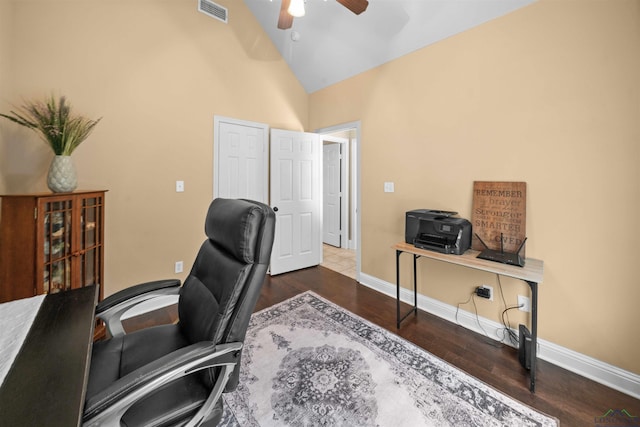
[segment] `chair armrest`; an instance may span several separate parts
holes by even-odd
[[[121,378],[96,395],[87,400],[83,417],[83,426],[120,426],[120,418],[133,404],[149,395],[162,386],[172,381],[200,370],[215,367],[221,367],[221,372],[207,401],[212,407],[220,396],[228,379],[239,360],[242,343],[238,342],[223,344],[217,346],[210,342],[200,342],[175,351],[140,368]]]
[[[151,299],[167,295],[178,295],[180,291],[181,280],[173,279],[167,279],[138,284],[115,293],[106,298],[97,305],[96,310],[96,317],[104,321],[107,329],[112,337],[125,334],[120,319],[123,314],[134,306]]]
[[[136,296],[166,288],[179,287],[181,283],[179,279],[167,279],[163,280],[160,280],[142,283],[122,290],[111,295],[99,303],[97,304],[96,311],[97,314]]]

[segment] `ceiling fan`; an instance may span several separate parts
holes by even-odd
[[[277,27],[280,29],[287,29],[292,28],[293,18],[296,17],[304,16],[304,0],[282,0]],[[357,15],[359,15],[367,9],[369,3],[368,0],[335,0],[339,3]]]

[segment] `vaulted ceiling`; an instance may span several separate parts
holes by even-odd
[[[282,30],[277,28],[277,24],[282,0],[244,0],[306,91],[311,93],[375,67],[426,46],[511,12],[537,0],[370,0],[367,9],[359,15],[354,14],[335,0],[305,0],[305,16],[294,19],[291,29]]]

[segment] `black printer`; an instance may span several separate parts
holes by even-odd
[[[454,217],[458,212],[423,209],[419,209],[406,212],[405,241],[419,248],[431,250],[442,253],[459,255],[464,253],[471,245],[471,223],[466,219]]]

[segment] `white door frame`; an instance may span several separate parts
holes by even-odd
[[[356,155],[352,157],[351,166],[351,172],[353,179],[351,196],[352,222],[352,237],[355,242],[356,258],[356,280],[360,282],[361,268],[361,214],[360,210],[361,202],[361,180],[360,167],[361,152],[360,148],[361,142],[361,125],[360,121],[354,121],[315,130],[315,132],[323,135],[336,133],[341,131],[355,129],[355,140],[350,141],[351,149]]]
[[[321,140],[324,144],[325,141],[342,144],[340,164],[341,172],[340,181],[342,202],[340,215],[342,227],[340,231],[341,237],[340,248],[349,248],[349,207],[353,203],[348,203],[350,195],[349,187],[348,183],[350,158],[349,154],[350,148],[349,140],[345,138],[342,138],[329,135],[321,135]]]

